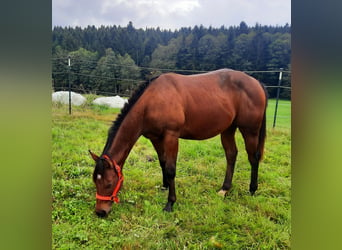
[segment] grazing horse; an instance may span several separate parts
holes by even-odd
[[[257,80],[242,72],[228,69],[223,69],[206,73],[186,76],[173,73],[165,73],[141,85],[139,89],[131,97],[109,130],[107,141],[101,157],[89,151],[96,164],[93,175],[97,191],[96,196],[96,214],[101,217],[106,216],[110,211],[113,202],[119,203],[118,193],[123,181],[122,168],[132,148],[138,139],[142,135],[151,141],[158,155],[163,177],[163,188],[169,189],[168,200],[163,210],[170,212],[176,200],[175,181],[179,138],[198,140],[208,139],[220,134],[227,162],[226,173],[222,187],[219,193],[223,195],[231,188],[237,151],[234,135],[237,127],[242,134],[251,167],[251,179],[249,189],[252,195],[257,190],[258,166],[263,154],[266,130],[266,116],[267,96],[264,88]]]

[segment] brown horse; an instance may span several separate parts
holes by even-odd
[[[142,85],[130,99],[113,124],[109,131],[106,145],[100,157],[90,152],[96,164],[93,176],[97,191],[96,198],[96,212],[98,216],[103,217],[109,213],[113,202],[120,202],[117,195],[123,181],[122,168],[133,146],[141,135],[149,139],[157,152],[163,176],[163,187],[169,189],[168,200],[164,210],[170,212],[176,200],[175,183],[177,154],[179,138],[201,140],[213,137],[220,134],[227,161],[227,166],[225,178],[220,193],[224,195],[231,187],[237,153],[237,149],[234,137],[235,132],[238,127],[245,141],[245,146],[251,166],[251,180],[249,189],[252,195],[257,190],[258,166],[263,154],[266,127],[265,123],[267,98],[264,88],[257,80],[242,72],[227,69],[223,69],[207,73],[187,76],[171,73],[163,74]]]

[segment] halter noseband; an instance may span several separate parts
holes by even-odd
[[[113,191],[112,195],[108,196],[104,196],[100,195],[96,192],[96,199],[106,201],[112,201],[116,203],[119,203],[119,199],[117,195],[123,182],[124,178],[123,174],[122,174],[120,166],[116,163],[116,161],[111,159],[108,155],[103,155],[102,157],[111,162],[115,168],[116,171],[119,179]]]

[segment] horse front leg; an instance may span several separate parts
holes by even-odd
[[[175,184],[176,168],[175,164],[169,164],[171,165],[166,165],[165,174],[166,172],[166,177],[168,184],[169,187],[168,200],[163,210],[167,212],[172,212],[174,203],[175,203],[176,199]]]
[[[171,134],[166,134],[163,141],[165,156],[165,169],[164,173],[165,175],[165,179],[169,188],[168,199],[168,200],[163,210],[167,212],[171,212],[173,210],[173,206],[176,200],[175,182],[176,170],[176,165],[178,150],[178,137]]]
[[[170,187],[169,186],[166,176],[165,167],[166,163],[164,149],[163,141],[159,139],[153,139],[155,140],[151,140],[153,146],[157,153],[161,169],[162,169],[162,177],[163,177],[162,181],[163,183],[162,190],[166,190]]]

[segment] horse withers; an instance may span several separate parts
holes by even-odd
[[[175,181],[179,138],[186,139],[201,140],[210,138],[220,134],[227,162],[226,174],[219,194],[225,195],[231,187],[237,153],[237,149],[234,136],[238,127],[243,137],[251,168],[250,193],[254,194],[258,187],[258,172],[259,162],[262,158],[266,133],[266,116],[267,96],[264,88],[256,79],[242,72],[228,69],[222,69],[216,71],[188,76],[172,73],[165,73],[141,85],[128,101],[109,130],[106,144],[100,157],[90,152],[96,164],[93,175],[93,179],[96,186],[96,212],[98,216],[103,217],[109,213],[113,202],[119,203],[118,193],[123,181],[122,168],[133,146],[141,135],[149,139],[157,152],[163,176],[163,188],[169,189],[168,198],[164,210],[170,212],[176,200]]]

